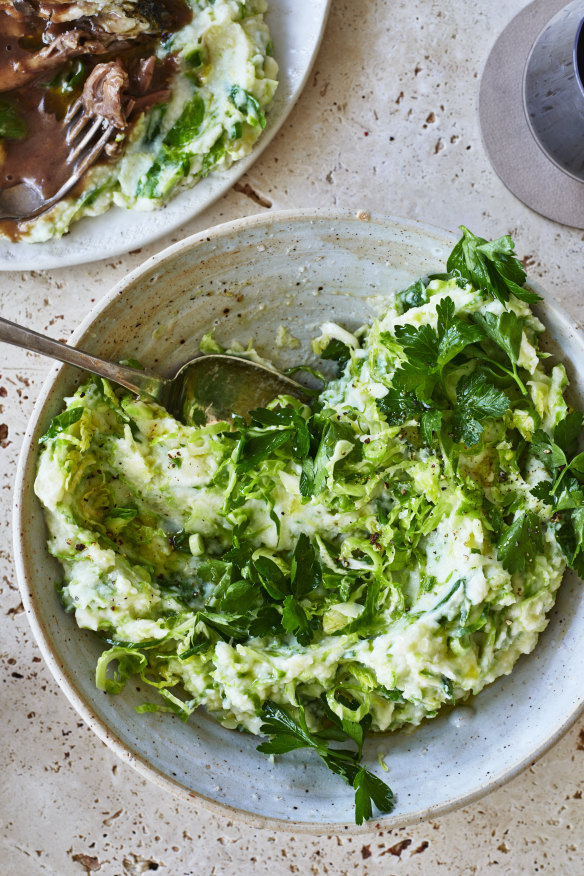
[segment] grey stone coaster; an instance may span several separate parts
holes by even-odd
[[[487,60],[481,82],[479,98],[479,116],[484,145],[494,169],[502,181],[513,194],[534,211],[554,221],[577,228],[584,228],[584,185],[561,170],[546,156],[533,136],[525,114],[522,89],[525,64],[534,41],[550,19],[566,5],[566,0],[535,0],[519,13],[499,36]]]

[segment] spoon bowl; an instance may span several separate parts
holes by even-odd
[[[200,425],[220,421],[229,421],[234,413],[245,417],[253,408],[264,407],[278,395],[291,395],[305,401],[309,393],[303,386],[291,378],[256,362],[237,356],[225,354],[208,354],[192,360],[184,365],[172,380],[164,381],[161,395],[156,400],[178,419],[187,424]]]
[[[198,356],[181,366],[172,378],[165,379],[148,371],[113,363],[69,346],[11,322],[0,318],[0,340],[84,369],[89,372],[116,382],[140,396],[145,396],[157,402],[178,420],[188,425],[195,425],[230,420],[233,414],[245,417],[254,408],[263,407],[279,395],[291,395],[305,401],[310,392],[295,380],[273,369],[244,357],[220,353]]]

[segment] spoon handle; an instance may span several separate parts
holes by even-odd
[[[162,389],[166,381],[150,373],[125,366],[115,364],[99,358],[4,319],[0,317],[0,341],[32,351],[80,368],[97,375],[108,379],[125,387],[136,394],[145,394],[155,399],[159,397]]]

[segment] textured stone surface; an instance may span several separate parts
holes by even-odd
[[[11,561],[10,520],[11,491],[20,440],[49,362],[5,346],[0,351],[0,503],[1,677],[0,815],[2,872],[23,876],[31,874],[129,876],[157,871],[172,876],[238,876],[242,874],[451,874],[517,873],[582,874],[584,845],[584,724],[582,720],[526,773],[472,806],[411,828],[388,832],[372,828],[366,836],[320,838],[258,831],[166,796],[116,759],[81,722],[44,667],[22,612]],[[262,210],[310,206],[351,208],[412,217],[449,228],[464,223],[485,236],[512,233],[530,271],[581,322],[584,318],[583,233],[555,225],[531,212],[508,193],[491,170],[481,144],[476,105],[480,73],[495,36],[524,4],[521,0],[493,0],[487,5],[459,0],[335,0],[325,40],[307,88],[288,123],[245,180],[206,213],[155,246],[114,261],[43,273],[0,275],[3,315],[65,339],[110,285],[162,246],[210,225]]]

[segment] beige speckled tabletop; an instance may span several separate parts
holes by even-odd
[[[388,831],[372,828],[367,836],[315,838],[254,830],[168,796],[120,762],[84,725],[46,670],[23,615],[11,559],[10,511],[16,459],[26,422],[50,362],[6,346],[0,349],[0,510],[1,668],[1,872],[21,876],[32,874],[124,876],[154,872],[176,876],[238,876],[242,874],[469,874],[584,874],[584,724],[582,720],[545,756],[511,783],[467,808],[408,829]],[[486,237],[511,232],[530,271],[579,321],[584,319],[583,233],[555,225],[528,210],[504,189],[489,165],[481,143],[477,112],[478,82],[490,47],[503,26],[526,4],[521,0],[335,0],[323,45],[305,91],[287,123],[247,177],[206,213],[155,245],[122,258],[72,269],[0,275],[3,315],[65,340],[98,298],[135,265],[167,244],[216,223],[264,210],[310,206],[340,207],[407,216],[452,229],[462,222]]]

